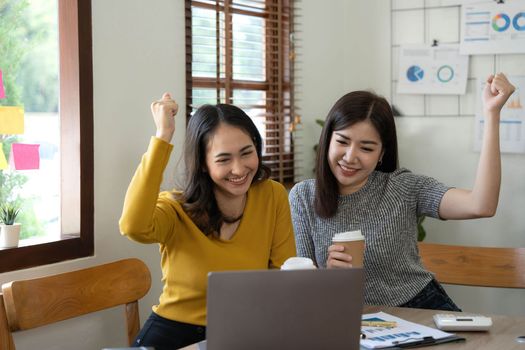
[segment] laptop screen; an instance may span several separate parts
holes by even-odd
[[[362,269],[330,269],[282,271],[278,270],[211,272],[208,277],[207,350],[266,349],[327,349],[331,348],[350,349],[359,349],[360,327],[363,304],[363,294],[364,276]]]

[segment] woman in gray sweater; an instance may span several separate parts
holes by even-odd
[[[417,245],[417,216],[424,215],[442,219],[467,219],[494,216],[497,207],[501,177],[499,138],[500,110],[515,89],[502,73],[488,77],[483,96],[485,122],[482,148],[474,186],[471,190],[447,187],[431,177],[413,174],[408,170],[398,168],[397,140],[394,118],[389,103],[383,98],[367,91],[356,91],[345,95],[337,101],[328,114],[320,139],[316,164],[316,178],[298,183],[289,193],[298,255],[311,258],[319,267],[336,268],[347,268],[352,266],[352,257],[344,251],[344,247],[331,243],[333,235],[340,232],[360,229],[365,237],[365,247],[364,267],[366,271],[365,302],[371,304],[450,310],[459,310],[430,272],[425,269],[420,260]]]

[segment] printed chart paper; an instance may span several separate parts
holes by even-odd
[[[441,331],[437,329],[404,320],[384,312],[378,312],[380,313],[365,314],[361,317],[363,321],[392,321],[398,324],[394,327],[375,327],[361,326],[361,332],[366,338],[360,341],[361,346],[370,349],[378,349],[392,347],[398,345],[407,345],[412,342],[416,342],[424,337],[432,337],[437,340],[453,337],[454,334]]]
[[[467,5],[462,7],[461,31],[460,50],[461,54],[494,54],[517,53],[525,53],[525,0],[517,0],[509,3],[503,3],[499,4],[494,2]]]
[[[501,152],[510,153],[525,153],[525,76],[508,76],[509,81],[516,87],[516,91],[512,94],[507,102],[502,109],[500,117],[500,144]],[[482,112],[483,108],[482,103],[482,95],[485,84],[485,79],[478,79],[477,84],[477,92],[475,126],[474,151],[480,151],[483,137],[483,131],[484,117]]]
[[[464,94],[466,91],[466,87],[468,72],[468,56],[459,54],[459,47],[456,43],[449,45],[441,45],[434,47],[422,45],[413,45],[403,46],[400,48],[398,85],[397,86],[397,93],[402,94]]]
[[[4,106],[0,106],[0,134],[24,134],[24,110],[22,107]]]

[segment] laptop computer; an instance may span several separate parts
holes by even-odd
[[[274,270],[211,272],[208,276],[206,350],[230,350],[285,349],[289,350],[328,349],[359,349],[360,330],[363,301],[364,274],[361,268],[346,269],[292,270],[288,271]]]

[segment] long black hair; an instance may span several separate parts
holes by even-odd
[[[222,123],[237,127],[249,135],[255,146],[259,162],[257,171],[254,177],[254,183],[267,179],[270,174],[270,169],[262,163],[262,139],[254,123],[246,113],[236,106],[224,104],[216,105],[202,105],[189,120],[187,125],[184,149],[185,177],[185,182],[182,193],[176,196],[182,203],[184,209],[194,222],[206,235],[219,234],[224,218],[217,204],[213,189],[215,184],[210,177],[208,172],[204,171],[206,167],[206,152],[209,141],[218,127]]]
[[[377,131],[381,139],[383,155],[381,161],[376,165],[376,170],[384,172],[393,172],[398,166],[398,151],[396,131],[393,113],[389,103],[382,97],[368,91],[353,91],[340,98],[329,111],[320,138],[317,152],[316,169],[316,188],[314,205],[316,213],[320,216],[326,218],[334,216],[337,210],[339,190],[338,182],[331,170],[329,165],[328,154],[331,138],[334,131],[341,130],[362,121],[369,120]]]

